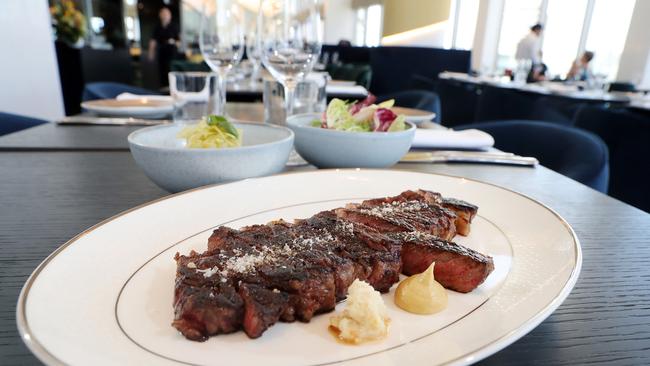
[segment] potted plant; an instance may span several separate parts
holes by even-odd
[[[50,8],[50,12],[52,19],[52,23],[57,40],[65,43],[70,46],[79,48],[79,47],[83,46],[83,41],[86,30],[86,24],[84,16],[80,11],[76,9],[75,4],[72,0],[60,0],[55,2]]]

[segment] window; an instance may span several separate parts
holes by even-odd
[[[614,80],[618,70],[618,66],[625,42],[635,3],[635,0],[599,0],[595,2],[585,46],[583,49],[594,52],[594,58],[591,63],[592,71],[596,74],[604,75],[610,80]]]
[[[549,0],[546,13],[546,23],[542,34],[543,52],[542,59],[548,68],[548,76],[552,77],[557,76],[564,77],[569,70],[579,51],[582,32],[587,6],[587,0]]]
[[[444,48],[472,50],[475,31],[478,18],[479,0],[452,0],[450,7],[450,14],[448,23],[445,31]]]
[[[363,8],[357,8],[355,31],[355,44],[359,46],[378,46],[380,43],[382,30],[383,12],[383,5],[376,4]]]
[[[498,45],[498,53],[497,68],[501,70],[514,67],[514,61],[517,45],[522,38],[530,31],[530,27],[540,21],[542,13],[542,0],[506,0],[504,4],[504,8]]]
[[[593,51],[595,55],[591,65],[592,71],[611,80],[615,78],[623,49],[636,0],[505,0],[503,9],[498,47],[497,69],[513,68],[515,62],[514,57],[517,44],[528,31],[529,27],[538,22],[544,23],[544,30],[542,34],[542,58],[548,69],[548,75],[564,77],[571,65],[585,50]]]

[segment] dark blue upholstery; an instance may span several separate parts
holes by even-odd
[[[534,103],[538,96],[537,94],[521,92],[522,91],[487,85],[481,87],[482,91],[477,103],[476,116],[476,121],[514,120],[525,119],[533,119],[529,117],[531,110],[533,110]]]
[[[381,47],[370,48],[370,62],[372,70],[372,76],[370,91],[378,95],[391,93],[412,88],[412,76],[417,74],[438,81],[438,75],[444,71],[470,72],[471,51],[422,47]]]
[[[87,83],[84,88],[82,101],[86,101],[98,99],[109,99],[114,98],[118,95],[125,92],[142,95],[160,94],[154,91],[121,83],[109,82],[95,82],[93,83]]]
[[[635,84],[628,82],[611,82],[608,88],[608,91],[632,92],[636,92],[636,88]]]
[[[380,102],[394,98],[396,106],[419,109],[429,111],[436,114],[434,121],[439,123],[440,121],[441,110],[440,105],[440,99],[437,94],[430,91],[422,90],[409,90],[388,94],[377,97],[378,102]]]
[[[592,132],[601,137],[608,146],[610,154],[610,176],[609,195],[646,211],[650,213],[650,173],[648,161],[650,157],[650,114],[644,114],[625,109],[607,109],[603,107],[586,107],[577,112],[575,123],[576,126]]]
[[[607,191],[609,173],[608,152],[607,146],[598,136],[583,130],[547,122],[522,120],[508,120],[506,121],[494,121],[460,126],[455,129],[462,129],[473,128],[485,131],[493,136],[495,140],[495,147],[501,150],[525,156],[534,156],[545,166],[601,192]]]
[[[448,79],[440,79],[436,85],[435,91],[439,96],[441,100],[441,109],[444,116],[442,123],[445,126],[452,127],[475,122],[476,118],[476,112],[480,99],[481,90],[477,84],[461,82],[456,80]]]
[[[29,117],[1,112],[0,113],[0,136],[32,127],[42,124],[47,123],[47,121]]]
[[[539,120],[558,123],[563,125],[572,126],[575,115],[580,108],[587,104],[586,102],[570,98],[554,96],[543,96],[536,99],[529,115],[527,119]]]

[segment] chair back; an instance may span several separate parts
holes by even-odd
[[[542,165],[571,178],[603,193],[607,192],[608,180],[609,175],[608,150],[604,142],[597,136],[587,131],[554,123],[538,121],[522,120],[508,120],[504,121],[495,121],[472,124],[458,127],[460,129],[475,128],[489,133],[495,140],[495,147],[501,150],[514,153],[519,155],[536,157]]]
[[[32,127],[42,124],[47,123],[47,121],[43,120],[19,115],[8,113],[0,112],[0,136],[3,135],[15,132]]]
[[[620,82],[614,82],[610,83],[608,90],[611,92],[613,91],[626,92],[635,92],[636,90],[635,84],[628,82],[622,82],[618,81]]]
[[[576,126],[589,131],[601,137],[608,146],[610,155],[610,174],[609,195],[650,213],[650,165],[647,160],[650,155],[650,114],[646,115],[623,108],[615,109],[609,109],[602,107],[586,107],[577,112],[575,123]]]

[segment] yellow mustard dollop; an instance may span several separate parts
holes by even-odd
[[[395,293],[395,304],[406,311],[417,314],[431,314],[436,313],[446,308],[448,300],[446,291],[434,278],[434,262],[424,272],[411,276],[399,283]]]
[[[357,279],[350,285],[345,308],[340,315],[330,317],[330,329],[337,338],[344,343],[357,344],[384,338],[387,336],[389,327],[390,320],[387,314],[387,310],[379,292],[375,290],[367,283]]]

